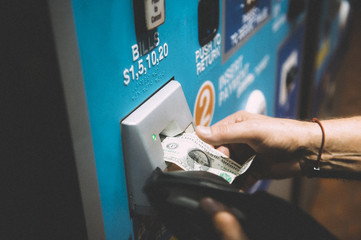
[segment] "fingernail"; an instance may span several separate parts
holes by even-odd
[[[212,216],[218,212],[227,210],[226,209],[226,207],[222,204],[212,199],[212,198],[207,197],[200,200],[200,206],[204,212],[205,212],[209,215]]]
[[[209,136],[211,135],[211,131],[209,127],[201,126],[197,126],[196,128],[196,132],[201,135],[205,136]]]

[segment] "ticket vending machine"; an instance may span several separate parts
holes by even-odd
[[[302,59],[302,43],[304,27],[304,0],[301,5],[295,1],[245,0],[176,1],[155,0],[137,1],[81,1],[73,0],[72,6],[90,122],[105,234],[107,239],[128,238],[132,236],[147,237],[147,224],[138,224],[141,217],[148,212],[149,208],[141,190],[146,175],[157,166],[164,168],[159,147],[160,135],[166,131],[174,131],[178,133],[196,125],[211,125],[232,113],[242,110],[274,116],[294,117],[297,98],[297,92]],[[261,182],[255,189],[265,187]]]
[[[1,72],[11,79],[2,89],[6,90],[2,96],[12,104],[6,110],[7,124],[15,124],[12,131],[4,130],[2,136],[7,136],[8,147],[0,153],[6,157],[17,155],[21,158],[21,165],[14,161],[11,169],[23,168],[19,175],[28,177],[22,184],[19,180],[13,182],[23,186],[24,193],[12,198],[20,201],[28,195],[27,208],[21,203],[15,209],[23,209],[22,213],[8,214],[14,218],[19,214],[18,223],[23,219],[36,219],[41,225],[23,223],[22,228],[30,236],[47,236],[54,238],[122,239],[149,238],[155,228],[148,219],[149,207],[141,191],[143,181],[155,166],[164,167],[159,147],[160,135],[172,135],[185,131],[192,131],[196,125],[211,125],[232,113],[242,110],[274,116],[295,117],[302,64],[306,1],[278,0],[191,0],[181,1],[159,0],[115,0],[111,1],[91,0],[44,1],[33,3],[8,5],[1,11],[10,24],[3,27],[8,30],[10,49],[19,49],[8,55],[9,68]],[[267,187],[268,182],[259,182],[252,191]],[[17,179],[9,172],[10,179]],[[21,34],[15,34],[18,29],[22,30]],[[17,64],[23,59],[26,64]],[[24,128],[23,119],[28,119]],[[38,226],[46,226],[46,231]]]

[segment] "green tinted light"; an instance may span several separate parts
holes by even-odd
[[[152,138],[155,142],[156,138],[156,135],[154,134],[153,133]]]

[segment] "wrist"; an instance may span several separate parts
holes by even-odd
[[[301,130],[303,132],[298,136],[304,136],[300,141],[300,149],[306,150],[305,153],[307,158],[313,158],[317,159],[317,154],[322,142],[322,136],[323,134],[318,124],[311,122],[303,122],[304,126]]]
[[[322,160],[318,163],[313,155],[309,155],[299,160],[299,164],[303,175],[308,177],[333,178],[351,179],[360,180],[361,178],[361,169],[360,165],[361,159],[361,154],[351,153],[339,153],[335,154],[329,153],[323,153]],[[319,166],[319,170],[315,170],[315,166]]]
[[[353,179],[361,179],[361,157],[360,132],[359,128],[361,121],[359,117],[340,120],[326,120],[319,123],[304,122],[303,134],[300,135],[304,137],[297,152],[297,156],[300,168],[303,175],[310,177],[336,178]],[[324,135],[324,144],[322,140],[322,135]]]
[[[299,153],[299,160],[298,162],[300,167],[301,173],[305,176],[310,177],[314,177],[319,174],[322,156],[325,143],[325,133],[324,128],[321,122],[317,118],[313,118],[311,122],[303,122],[306,126],[304,130],[305,135],[304,140],[304,145],[301,146]]]

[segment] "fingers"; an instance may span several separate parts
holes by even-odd
[[[222,124],[226,124],[233,123],[242,122],[248,120],[263,119],[268,118],[267,116],[263,115],[250,113],[245,111],[239,111],[226,117],[215,124],[214,125]]]
[[[213,217],[217,212],[227,211],[227,207],[221,203],[209,197],[206,197],[200,200],[200,206],[204,212],[206,212],[209,216]]]
[[[228,116],[210,127],[197,126],[196,131],[197,135],[204,141],[212,145],[219,145],[231,143],[244,143],[248,144],[250,139],[254,138],[255,134],[260,126],[267,117],[267,116],[249,113],[244,111],[240,111]]]
[[[229,147],[223,145],[218,147],[215,149],[221,152],[227,156],[230,157],[231,153]]]
[[[235,216],[231,214],[226,206],[216,201],[211,198],[203,198],[200,203],[201,208],[211,217],[215,228],[219,234],[222,240],[238,240],[249,239],[245,235],[238,221]]]
[[[220,145],[234,143],[244,143],[248,144],[249,140],[254,137],[254,132],[251,128],[246,126],[243,122],[238,123],[220,124],[213,125],[212,127],[196,126],[196,132],[199,138],[208,143],[215,146]]]
[[[215,226],[215,227],[220,234],[221,239],[224,240],[240,240],[247,239],[245,235],[244,235],[240,225],[237,220],[231,213],[224,211],[215,214],[213,218],[213,222]]]

